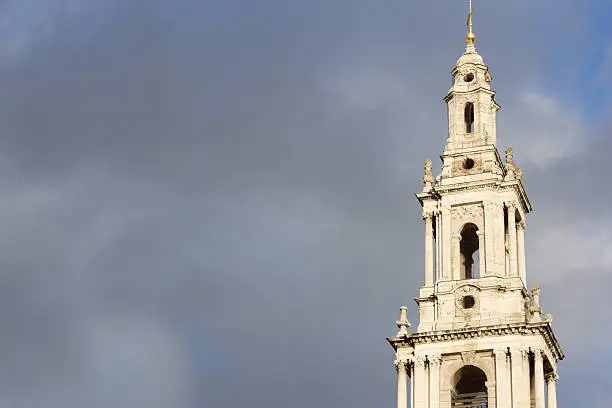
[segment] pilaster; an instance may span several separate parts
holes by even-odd
[[[525,239],[524,234],[526,226],[525,222],[523,220],[517,224],[517,235],[518,267],[518,271],[519,275],[522,280],[524,285],[527,286],[526,273],[525,248]]]
[[[444,276],[450,276],[451,270],[451,254],[449,250],[451,243],[451,213],[449,208],[443,208],[441,212],[442,214],[442,233],[444,243],[442,247],[442,258],[441,262],[443,265]]]
[[[512,377],[511,375],[512,395],[512,408],[528,408],[528,389],[524,379],[529,376],[525,372],[524,365],[525,352],[524,350],[516,349],[511,349],[511,369]]]
[[[426,395],[428,382],[427,381],[425,367],[425,357],[421,356],[417,356],[414,360],[414,394],[415,392],[414,402],[415,404],[413,408],[427,408],[426,403],[427,400]]]
[[[508,366],[507,349],[494,349],[496,381],[497,399],[497,408],[511,408],[511,395],[510,384],[508,374]]]
[[[458,232],[452,236],[451,244],[452,246],[452,255],[453,259],[452,266],[452,280],[460,280],[461,263],[460,250],[460,244],[461,236]]]
[[[440,375],[441,359],[441,355],[437,354],[433,354],[428,356],[429,363],[430,383],[429,408],[440,408]]]
[[[517,240],[516,217],[516,204],[513,202],[507,202],[506,205],[507,209],[508,231],[509,243],[508,241],[509,249],[509,276],[518,276],[517,263]]]
[[[477,234],[479,242],[479,265],[480,277],[483,277],[487,275],[486,268],[486,259],[485,236],[484,232],[478,232]]]
[[[543,355],[543,351],[537,349],[534,353],[534,390],[535,408],[545,408],[544,385]]]
[[[425,225],[425,286],[434,286],[434,262],[433,239],[433,213],[425,213],[423,217]]]

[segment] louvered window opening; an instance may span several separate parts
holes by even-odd
[[[488,396],[486,392],[477,392],[479,393],[456,394],[453,396],[452,403],[452,407],[463,408],[488,408]]]

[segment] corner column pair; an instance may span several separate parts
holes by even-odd
[[[425,225],[425,285],[430,287],[434,285],[436,280],[451,278],[451,253],[445,253],[451,249],[446,247],[451,241],[451,218],[449,209],[443,209],[435,213],[430,212],[422,214]],[[434,246],[434,231],[433,233],[434,221],[436,230],[435,239],[435,249]]]
[[[398,408],[408,408],[407,385],[407,378],[409,373],[411,378],[411,402],[410,407],[415,408],[440,408],[440,369],[442,360],[440,355],[432,355],[428,356],[418,356],[408,359],[408,358],[396,360],[395,364],[398,375]]]
[[[518,276],[522,279],[524,284],[526,285],[525,246],[524,235],[526,225],[524,221],[522,221],[517,224],[516,219],[516,202],[506,202],[508,221],[509,243],[509,261],[510,267],[508,272],[510,276]]]

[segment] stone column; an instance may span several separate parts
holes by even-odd
[[[440,377],[441,355],[435,354],[428,357],[429,362],[430,380],[430,385],[429,408],[440,408]]]
[[[485,236],[484,232],[479,231],[477,234],[478,235],[479,245],[479,265],[480,277],[482,277],[486,276],[486,265],[485,261],[486,257],[485,246]]]
[[[530,360],[529,362],[529,350],[522,350],[523,371],[524,387],[526,406],[531,407],[532,400],[531,385]]]
[[[547,380],[548,400],[548,408],[557,408],[556,387],[556,382],[558,379],[558,375],[557,377],[556,373],[551,373],[553,374],[548,375],[546,379]]]
[[[436,281],[441,281],[444,277],[442,273],[441,260],[441,247],[442,243],[441,234],[441,217],[439,211],[435,216],[434,220],[436,228],[435,229],[435,252],[436,250],[435,259]]]
[[[460,246],[461,234],[454,234],[452,238],[452,245],[453,267],[452,275],[451,279],[455,280],[459,280],[461,276],[461,272],[462,264],[461,266]]]
[[[525,249],[524,233],[526,226],[522,220],[517,227],[518,232],[517,236],[518,264],[518,271],[519,275],[523,281],[523,285],[527,286],[526,277]]]
[[[413,408],[415,407],[415,390],[414,386],[415,380],[415,376],[414,363],[413,361],[409,364],[410,380],[410,401],[411,399],[410,407]]]
[[[398,381],[397,388],[397,408],[408,408],[407,391],[407,375],[408,363],[406,360],[400,359],[401,360],[396,360],[395,364],[397,371],[397,377]]]
[[[545,408],[544,385],[543,357],[541,350],[535,350],[534,367],[534,386],[535,408]]]
[[[497,267],[496,243],[499,239],[496,235],[496,231],[495,226],[498,219],[496,212],[497,207],[495,202],[491,201],[484,201],[484,231],[487,238],[485,242],[485,253],[488,259],[486,259],[486,263],[489,267],[489,272],[492,274],[499,274],[499,271]]]
[[[494,349],[495,363],[496,389],[497,393],[496,397],[497,403],[497,408],[511,408],[511,399],[509,378],[507,376],[508,369],[507,364],[507,355],[505,349]]]
[[[434,263],[433,240],[433,228],[432,221],[433,215],[429,213],[424,214],[425,230],[425,286],[434,286],[434,272],[433,267]]]
[[[426,405],[426,392],[428,383],[426,378],[425,365],[425,357],[421,356],[416,356],[414,362],[414,393],[415,391],[414,403],[415,403],[413,408],[428,408]]]
[[[527,391],[525,383],[524,363],[523,356],[523,351],[518,349],[511,349],[511,366],[512,376],[511,380],[512,392],[512,408],[528,408]]]
[[[518,276],[517,265],[517,234],[515,214],[516,210],[515,203],[511,202],[506,203],[507,207],[508,221],[509,243],[509,276]]]
[[[442,258],[441,260],[443,264],[443,275],[450,278],[451,270],[451,257],[452,252],[449,251],[451,243],[451,214],[450,209],[443,209],[442,212],[442,243]]]

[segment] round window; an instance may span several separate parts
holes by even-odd
[[[470,158],[467,158],[464,162],[464,168],[467,170],[469,170],[473,168],[475,164],[474,160]]]
[[[475,75],[472,73],[467,73],[464,78],[465,82],[471,82],[475,79]]]
[[[463,298],[463,305],[464,309],[470,309],[474,307],[475,305],[475,299],[473,296],[469,295]]]

